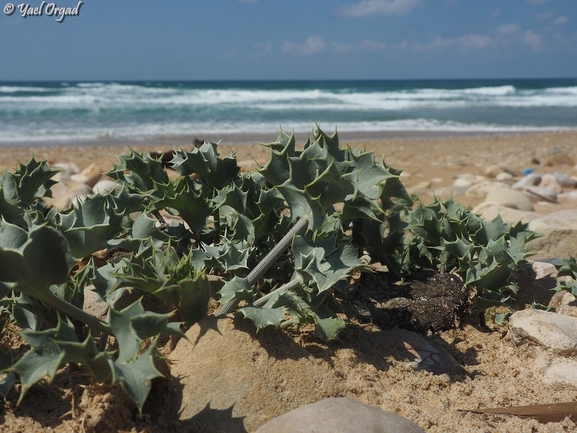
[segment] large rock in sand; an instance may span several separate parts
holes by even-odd
[[[344,385],[327,367],[317,362],[309,353],[280,331],[267,327],[257,333],[251,322],[239,319],[208,317],[191,328],[186,334],[189,341],[181,340],[168,358],[172,375],[178,379],[182,387],[182,401],[178,410],[181,423],[195,431],[211,432],[224,431],[228,433],[254,431],[271,419],[298,407],[330,397],[341,396],[345,393]]]
[[[511,315],[509,324],[510,326],[510,335],[514,341],[521,342],[525,341],[530,342],[535,342],[555,353],[566,356],[573,356],[577,354],[577,318],[546,311],[534,309],[525,309],[527,310],[518,311]]]
[[[425,433],[420,427],[411,421],[403,417],[373,406],[368,405],[358,401],[347,398],[332,398],[307,405],[291,411],[272,420],[257,430],[256,433],[314,433],[318,432],[343,433]]]
[[[530,251],[537,252],[537,255],[533,258],[551,258],[573,256],[577,256],[577,210],[560,210],[529,221],[529,229],[545,236],[530,242],[527,246]]]
[[[501,206],[508,207],[525,211],[533,211],[534,209],[530,199],[520,192],[509,188],[499,188],[489,192],[485,198],[485,202],[489,202],[497,204]]]

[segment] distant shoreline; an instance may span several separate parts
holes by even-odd
[[[13,141],[0,142],[0,149],[15,148],[53,148],[57,147],[68,148],[115,147],[121,146],[138,147],[164,147],[168,146],[181,147],[186,147],[194,144],[195,140],[218,142],[224,145],[251,145],[257,143],[267,143],[274,142],[278,136],[279,130],[268,133],[238,133],[169,135],[138,138],[110,138],[75,140],[47,140]],[[477,137],[486,137],[504,135],[521,135],[577,131],[577,129],[561,128],[546,130],[527,130],[479,131],[429,130],[400,130],[378,131],[338,131],[339,139],[343,142],[350,141],[354,142],[361,141],[402,140],[440,139],[458,137],[466,138]],[[298,144],[305,141],[310,133],[296,132],[295,137]],[[325,130],[326,133],[333,134],[333,130]],[[292,130],[284,130],[285,133],[290,134]]]

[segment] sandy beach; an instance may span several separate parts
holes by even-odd
[[[473,414],[465,410],[481,407],[498,407],[576,401],[577,387],[565,384],[551,385],[541,381],[540,374],[531,366],[539,356],[538,349],[530,344],[517,345],[506,337],[507,325],[487,330],[470,321],[455,329],[428,336],[428,340],[454,357],[461,364],[459,375],[436,375],[412,368],[394,349],[377,350],[371,340],[378,330],[370,326],[351,326],[343,335],[342,341],[324,347],[309,332],[291,334],[300,350],[305,350],[318,368],[322,368],[340,388],[337,394],[360,400],[407,417],[429,432],[572,432],[576,424],[570,420],[543,424],[529,418]],[[487,168],[498,165],[510,174],[509,183],[522,178],[523,170],[534,169],[537,174],[562,173],[573,179],[577,177],[577,131],[455,136],[450,134],[425,136],[406,134],[378,137],[373,134],[341,137],[341,144],[373,150],[391,166],[403,170],[402,179],[409,190],[428,203],[437,195],[446,198],[453,196],[455,200],[473,207],[482,202],[483,197],[467,194],[455,187],[455,180],[466,175],[494,181]],[[74,403],[72,388],[78,399],[81,393],[74,383],[79,373],[66,370],[52,385],[42,385],[41,391],[29,393],[19,410],[11,402],[1,411],[5,426],[27,432],[44,431],[76,431],[80,426],[94,432],[112,426],[123,431],[160,431],[171,424],[175,409],[168,407],[172,397],[158,396],[159,408],[168,402],[166,408],[157,410],[155,419],[135,420],[133,412],[124,408],[120,391],[98,390],[84,394]],[[192,148],[193,137],[176,143],[168,139],[147,143],[113,144],[79,147],[58,145],[39,147],[0,147],[0,168],[13,170],[19,161],[26,162],[33,154],[36,159],[47,159],[49,163],[74,165],[80,170],[94,163],[103,174],[112,168],[116,155],[128,152],[130,148],[140,152],[166,151],[174,147]],[[222,141],[219,148],[222,155],[233,151],[243,169],[250,169],[267,162],[269,149],[245,137],[234,136]],[[577,201],[572,201],[566,191],[555,203],[538,200],[533,203],[535,214],[547,214],[560,210],[577,213]],[[45,414],[34,413],[37,402],[47,400],[46,393],[61,402]],[[262,332],[249,338],[253,342],[274,338],[271,333]],[[561,252],[577,256],[577,246],[571,244]],[[306,372],[303,357],[292,371]],[[326,396],[336,392],[315,383]],[[256,139],[266,142],[274,141],[276,134]],[[176,431],[188,431],[189,424],[182,423]],[[230,378],[234,376],[237,366],[231,366]],[[305,404],[305,400],[294,400],[293,405]],[[208,341],[207,353],[215,351]],[[216,354],[219,363],[223,354]],[[216,137],[197,137],[212,140]],[[71,403],[73,417],[69,416]]]
[[[418,188],[414,191],[424,198],[451,185],[458,176],[465,174],[482,175],[488,166],[496,164],[506,167],[515,174],[520,175],[524,169],[537,168],[542,174],[560,170],[558,163],[551,165],[547,163],[550,157],[560,154],[570,156],[563,170],[570,168],[568,175],[577,175],[577,131],[565,131],[530,133],[486,134],[456,134],[449,132],[418,132],[390,132],[378,134],[374,132],[339,133],[341,146],[359,147],[374,151],[378,158],[384,158],[387,164],[403,171],[403,183],[410,188]],[[209,137],[164,137],[146,142],[132,141],[127,143],[107,142],[88,142],[79,147],[68,143],[53,143],[49,146],[40,146],[35,142],[30,146],[14,147],[0,147],[0,169],[13,169],[19,162],[26,162],[33,156],[37,159],[45,159],[51,164],[75,164],[80,170],[94,163],[104,173],[111,169],[117,160],[114,156],[129,152],[131,148],[141,153],[165,151],[176,148],[192,149],[194,140],[220,142],[219,147],[221,154],[235,153],[242,168],[250,169],[266,162],[268,158],[268,149],[260,144],[275,141],[277,135],[274,131],[267,135],[259,134],[255,137],[246,135],[236,135]],[[296,135],[297,147],[305,141],[306,134]],[[475,205],[475,201],[463,197],[465,204]],[[424,187],[429,181],[431,186]]]

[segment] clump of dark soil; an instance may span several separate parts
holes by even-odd
[[[465,312],[469,301],[469,295],[458,275],[450,274],[441,274],[431,269],[421,269],[403,280],[390,273],[380,272],[363,274],[354,295],[353,304],[357,310],[357,317],[361,322],[372,323],[383,329],[401,328],[423,333],[430,331],[435,332],[453,328]]]

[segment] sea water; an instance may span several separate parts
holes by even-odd
[[[150,140],[156,137],[270,133],[275,136],[281,126],[286,131],[305,132],[318,122],[327,131],[353,132],[420,131],[502,132],[577,129],[577,79],[541,79],[511,80],[386,80],[330,81],[124,82],[0,82],[0,145],[23,145],[33,142],[61,142],[135,140]]]

